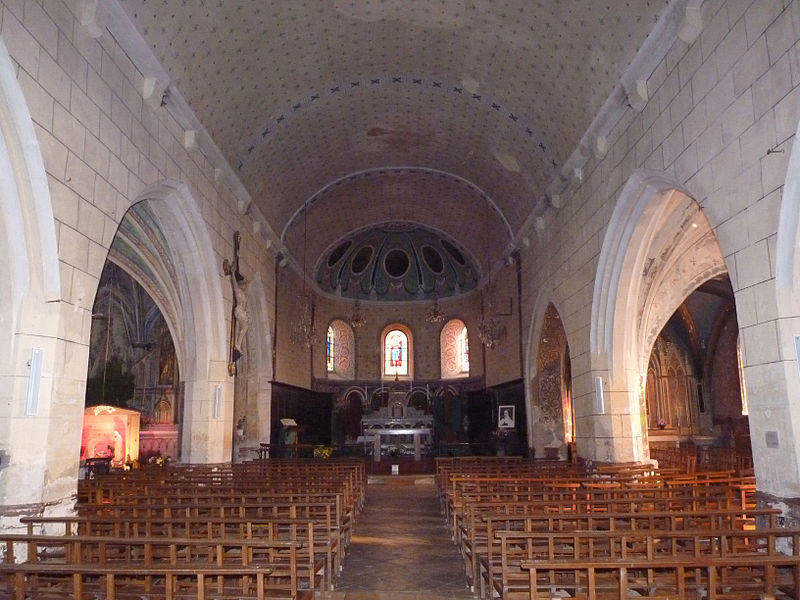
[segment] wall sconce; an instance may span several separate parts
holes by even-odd
[[[214,389],[213,412],[213,419],[220,419],[221,409],[222,387],[221,384],[217,384]]]
[[[595,412],[600,415],[605,414],[604,400],[603,393],[603,384],[602,377],[596,376],[593,380],[594,393],[595,397]]]
[[[43,354],[43,349],[34,347],[31,352],[31,357],[28,363],[30,369],[28,382],[26,402],[26,415],[31,416],[37,415],[42,370]]]

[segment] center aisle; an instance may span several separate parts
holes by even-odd
[[[335,591],[316,595],[318,599],[345,600],[460,600],[473,598],[466,585],[462,560],[456,547],[450,540],[449,530],[445,527],[432,479],[421,476],[376,478],[368,485],[365,507],[357,522],[357,527],[343,565],[343,571],[337,582]]]

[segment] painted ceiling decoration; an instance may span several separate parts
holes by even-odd
[[[167,320],[174,325],[177,321],[176,316],[170,307],[174,304],[168,299],[179,298],[177,278],[169,244],[157,220],[153,215],[147,201],[143,201],[132,206],[127,212],[122,220],[109,252],[109,260],[121,266],[137,280],[165,313]],[[179,337],[179,332],[175,331],[174,336]]]
[[[315,268],[315,279],[323,291],[345,297],[360,299],[396,301],[422,300],[452,296],[474,289],[479,281],[480,271],[477,263],[456,241],[436,232],[412,223],[391,223],[367,229],[342,240],[324,253]]]
[[[287,223],[281,235],[281,240],[285,242],[288,230],[301,219],[302,215],[317,202],[330,196],[332,192],[344,185],[375,177],[381,177],[385,179],[392,177],[400,177],[434,178],[440,182],[444,180],[462,187],[485,203],[494,216],[501,222],[510,240],[513,236],[514,231],[506,217],[491,198],[477,186],[464,178],[448,173],[422,167],[400,166],[365,170],[357,173],[351,173],[330,183],[316,193],[310,198],[295,212]]]
[[[620,89],[647,78],[672,42],[687,0],[639,0],[632,2],[585,0],[296,0],[111,0],[111,30],[144,76],[157,78],[166,92],[161,105],[200,133],[202,148],[244,206],[254,203],[250,213],[276,247],[308,204],[320,204],[326,239],[309,249],[308,270],[332,243],[376,223],[408,219],[396,213],[397,202],[381,203],[379,216],[371,200],[405,188],[395,182],[399,175],[413,180],[413,192],[402,198],[412,213],[429,214],[430,198],[442,198],[440,178],[402,171],[408,166],[468,184],[492,202],[509,233],[491,236],[493,257],[508,254],[510,242],[519,243],[550,206],[549,198],[588,155],[591,136],[606,135],[629,107]],[[482,256],[484,241],[475,242],[475,210],[454,210],[459,194],[454,191],[443,223],[434,216],[422,223],[449,237],[474,256]],[[298,265],[301,247],[287,239],[285,247]]]
[[[397,86],[403,85],[422,86],[436,90],[455,99],[466,98],[482,105],[485,111],[492,111],[504,117],[522,131],[533,142],[540,153],[555,169],[558,165],[544,139],[532,123],[522,120],[516,112],[482,93],[471,91],[462,83],[456,84],[410,75],[389,75],[385,74],[354,81],[350,80],[334,84],[330,84],[319,90],[310,94],[282,109],[268,119],[251,138],[245,153],[239,156],[236,167],[240,171],[249,162],[253,154],[277,128],[286,125],[298,113],[318,102],[324,102],[339,94],[355,93],[369,87],[382,85]],[[390,132],[377,127],[368,133],[372,135],[384,135]]]

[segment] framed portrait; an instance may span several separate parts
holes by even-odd
[[[515,405],[498,405],[498,428],[502,429],[505,428],[515,428]]]

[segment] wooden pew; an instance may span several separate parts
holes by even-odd
[[[138,538],[145,537],[194,538],[212,540],[232,538],[267,541],[293,541],[301,544],[297,550],[297,561],[300,580],[305,580],[307,589],[317,589],[322,582],[329,589],[333,589],[334,579],[341,569],[341,556],[338,534],[329,523],[302,519],[280,518],[267,518],[258,520],[232,517],[203,517],[187,516],[166,518],[160,517],[67,516],[63,517],[25,517],[20,521],[27,526],[29,535],[46,532],[51,535],[56,531],[66,536],[101,536],[113,538]]]
[[[550,600],[554,598],[580,598],[586,600],[598,600],[606,598],[624,599],[632,591],[644,596],[682,600],[701,598],[733,600],[796,600],[800,595],[800,555],[731,555],[722,557],[714,556],[665,558],[656,560],[632,559],[580,561],[566,560],[540,560],[523,562],[520,567],[528,572],[528,592],[520,592],[508,599]]]
[[[499,556],[490,556],[481,561],[482,595],[487,598],[492,590],[505,599],[529,593],[527,576],[520,571],[520,563],[534,561],[570,561],[574,563],[598,560],[646,560],[655,562],[667,558],[688,557],[764,556],[783,556],[780,551],[787,549],[796,556],[800,551],[800,530],[778,529],[753,531],[710,529],[682,530],[630,530],[554,532],[531,532],[501,531],[496,533],[500,548]]]
[[[312,596],[304,591],[295,596],[276,590],[269,590],[264,582],[270,573],[269,568],[260,565],[219,567],[214,565],[194,566],[177,566],[161,565],[129,567],[87,564],[0,563],[0,575],[6,580],[5,597],[11,600],[27,600],[40,597],[72,599],[88,597],[102,598],[106,600],[147,599],[175,600],[180,599],[204,600],[209,597],[222,597],[261,600],[311,600]]]
[[[302,545],[297,542],[253,540],[228,538],[211,540],[184,538],[116,538],[105,536],[0,534],[0,544],[4,558],[4,573],[13,575],[14,594],[20,585],[20,574],[36,573],[41,584],[48,587],[52,576],[62,583],[64,573],[85,575],[98,572],[92,568],[105,567],[107,574],[141,571],[169,569],[198,570],[213,566],[220,577],[216,583],[221,590],[227,577],[261,574],[259,589],[269,597],[296,598],[301,590],[298,581],[297,549]],[[250,569],[226,575],[225,567]],[[142,584],[146,591],[154,582],[145,578]],[[246,579],[241,582],[245,595],[250,581]],[[313,598],[313,591],[309,589],[305,596]],[[61,567],[72,567],[76,569],[64,571]],[[30,585],[40,586],[38,581]]]
[[[501,555],[500,541],[496,534],[500,531],[543,532],[603,531],[656,530],[678,531],[700,529],[714,529],[724,531],[754,531],[759,520],[769,528],[774,528],[780,511],[776,509],[763,509],[745,512],[739,509],[658,512],[554,513],[543,513],[537,510],[530,513],[515,510],[523,507],[511,506],[504,514],[498,506],[494,512],[477,514],[471,524],[470,530],[464,534],[460,548],[469,585],[476,588],[481,576],[481,572],[487,570],[486,563],[494,564]]]

